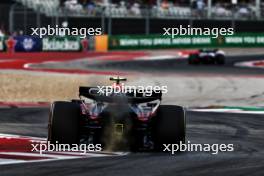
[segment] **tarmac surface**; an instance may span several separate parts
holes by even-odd
[[[161,153],[132,153],[125,156],[64,160],[45,162],[41,162],[6,165],[0,165],[1,175],[5,176],[12,175],[61,175],[65,176],[76,175],[91,175],[95,176],[104,175],[116,176],[131,175],[154,175],[158,176],[163,175],[167,176],[174,175],[230,175],[235,176],[248,175],[259,176],[264,175],[264,120],[263,115],[203,112],[197,112],[187,111],[187,140],[192,143],[225,144],[234,144],[234,151],[215,154],[208,152],[184,152],[175,154]],[[242,68],[233,67],[233,64],[240,61],[251,60],[264,60],[264,55],[256,56],[229,56],[225,66],[200,65],[196,66],[189,66],[185,60],[176,60],[134,61],[104,62],[93,64],[71,64],[75,65],[75,69],[118,70],[128,70],[150,74],[157,73],[157,75],[168,74],[172,77],[184,75],[195,76],[194,80],[202,75],[213,77],[217,76],[248,77],[260,77],[261,82],[264,75],[264,69]],[[0,108],[0,133],[5,133],[34,136],[39,137],[47,137],[48,108]],[[165,102],[169,103],[179,101],[174,93],[170,95]],[[201,107],[209,95],[207,94],[199,99]],[[246,93],[247,87],[241,87],[242,93]],[[53,67],[67,67],[67,63]],[[256,87],[257,90],[263,92],[263,87]],[[153,79],[149,75],[147,79]],[[140,80],[145,82],[145,79]],[[236,102],[236,99],[231,102]]]
[[[260,69],[244,68],[238,67],[234,67],[234,64],[240,62],[252,60],[264,60],[264,54],[252,54],[244,56],[238,55],[227,56],[225,65],[207,65],[203,64],[197,65],[189,65],[186,59],[178,57],[174,59],[172,58],[168,59],[140,60],[102,61],[82,60],[84,59],[79,60],[62,62],[46,63],[32,65],[33,68],[47,69],[76,69],[86,71],[84,70],[109,71],[117,71],[143,73],[159,74],[164,73],[173,74],[196,75],[194,74],[207,75],[230,75],[234,76],[241,75],[264,75],[264,69],[258,68]]]
[[[227,144],[234,144],[234,151],[228,152],[220,152],[216,155],[209,152],[188,152],[178,153],[173,155],[169,153],[134,153],[124,156],[107,157],[51,161],[47,162],[4,165],[0,165],[1,175],[5,176],[24,175],[73,175],[115,175],[119,176],[128,175],[185,175],[254,175],[259,176],[264,174],[263,166],[264,164],[264,120],[263,115],[233,114],[229,113],[219,113],[195,112],[187,111],[187,140],[192,143]],[[0,132],[21,134],[24,135],[32,135],[40,137],[47,137],[47,124],[48,108],[0,108],[1,117],[0,122]]]

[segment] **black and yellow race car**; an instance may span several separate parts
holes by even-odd
[[[185,142],[185,110],[182,106],[168,105],[161,105],[162,93],[156,91],[145,97],[143,92],[131,90],[125,92],[106,94],[97,87],[80,87],[79,90],[80,99],[69,101],[57,101],[51,104],[49,122],[48,141],[53,144],[57,143],[68,144],[79,144],[83,143],[88,144],[102,144],[104,150],[110,148],[114,150],[119,150],[142,151],[148,150],[163,151],[163,144],[177,144]],[[114,89],[124,85],[121,81],[125,81],[126,79],[117,77],[109,79],[116,82],[114,84]]]

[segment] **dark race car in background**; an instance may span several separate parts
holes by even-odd
[[[48,139],[51,143],[72,144],[102,144],[103,149],[119,150],[142,151],[150,150],[159,151],[163,151],[163,144],[174,144],[185,143],[185,112],[184,107],[172,105],[161,105],[162,92],[152,92],[151,96],[146,96],[141,92],[112,93],[107,95],[99,93],[98,87],[80,87],[79,90],[80,99],[68,102],[64,101],[59,101],[52,103],[50,111],[49,124]],[[119,82],[127,79],[122,79],[118,77],[109,79],[115,82],[113,86],[122,86]],[[90,102],[87,100],[93,100]]]
[[[225,52],[221,50],[217,49],[202,49],[190,54],[188,58],[188,63],[192,65],[205,64],[214,64],[221,65],[225,64]]]

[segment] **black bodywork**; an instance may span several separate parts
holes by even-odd
[[[82,143],[100,143],[106,146],[109,144],[115,143],[115,145],[110,147],[121,147],[123,148],[129,146],[130,150],[141,148],[141,149],[148,148],[153,148],[153,140],[151,134],[152,134],[153,118],[155,119],[157,107],[161,101],[162,93],[158,93],[152,92],[152,95],[148,97],[143,97],[142,93],[132,92],[125,94],[115,95],[115,94],[108,96],[103,95],[91,94],[91,89],[97,89],[94,87],[80,87],[79,92],[81,96],[95,100],[91,104],[87,104],[82,101],[80,102],[81,112],[81,124],[80,139]],[[145,104],[145,105],[139,108],[139,104]],[[114,141],[110,140],[117,139]]]
[[[80,99],[69,101],[56,101],[51,104],[49,120],[48,140],[52,143],[73,144],[102,144],[103,149],[118,150],[123,149],[133,151],[152,150],[163,151],[163,144],[176,144],[181,142],[185,142],[185,111],[183,107],[174,105],[160,105],[162,97],[162,90],[141,90],[135,89],[123,92],[106,93],[99,87],[79,87],[79,93]],[[120,84],[121,78],[111,79],[117,82],[113,86],[113,90],[117,89],[124,86]],[[147,97],[145,92],[148,93]]]
[[[188,59],[188,63],[192,65],[203,64],[212,64],[223,65],[225,62],[225,54],[222,50],[216,49],[201,49],[196,52],[189,55]]]

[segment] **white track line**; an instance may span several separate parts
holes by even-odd
[[[145,56],[134,59],[137,60],[163,60],[174,59],[178,59],[182,58],[176,55],[163,55],[161,56]]]
[[[212,112],[227,113],[231,113],[246,114],[264,114],[264,111],[244,111],[240,109],[190,109],[190,111],[205,112]]]
[[[261,66],[255,65],[255,63],[262,62],[264,62],[264,60],[257,60],[255,61],[251,61],[239,62],[235,64],[235,66],[242,67],[258,68],[260,68],[264,69],[264,67],[262,64]]]
[[[24,139],[28,139],[35,142],[44,141],[46,141],[46,138],[40,137],[36,137],[28,136],[20,135],[10,134],[0,133],[0,138],[12,139],[15,138]]]

